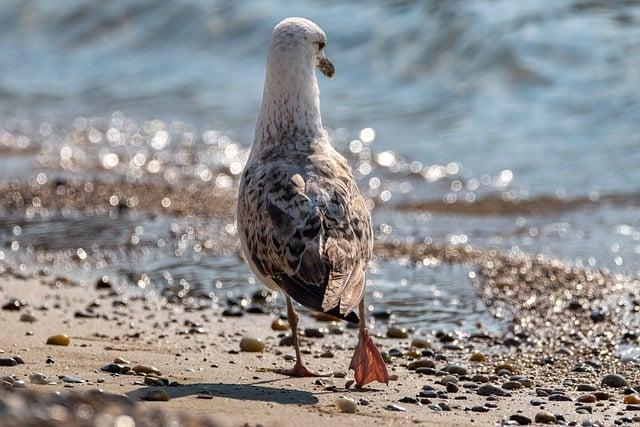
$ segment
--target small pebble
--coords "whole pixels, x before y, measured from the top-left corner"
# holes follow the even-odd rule
[[[509,419],[516,422],[519,425],[528,425],[532,423],[531,419],[523,415],[519,414],[512,414]]]
[[[419,348],[429,348],[431,347],[431,343],[428,339],[417,337],[412,340],[411,345],[412,347]]]
[[[271,326],[272,330],[277,331],[285,331],[289,330],[289,326],[286,322],[281,319],[275,319],[271,324]]]
[[[20,317],[20,321],[30,323],[36,322],[37,320],[37,319],[33,314],[29,313],[23,313]]]
[[[46,344],[51,345],[64,346],[68,346],[70,343],[70,338],[66,335],[55,335],[51,336],[47,339]]]
[[[555,415],[547,411],[540,411],[542,412],[538,412],[535,416],[535,422],[538,423],[545,424],[552,423],[556,424],[557,420]]]
[[[406,328],[392,326],[388,328],[387,333],[387,337],[391,338],[400,339],[405,339],[409,336],[407,331]]]
[[[624,397],[623,402],[623,403],[628,404],[640,404],[640,398],[638,395],[632,394]]]
[[[15,366],[19,363],[13,358],[0,358],[0,366],[4,366],[8,367]]]
[[[137,365],[132,368],[132,370],[138,374],[147,374],[147,375],[151,374],[159,377],[160,376],[162,375],[160,371],[156,368],[152,366],[142,365]]]
[[[143,400],[150,401],[169,401],[170,399],[168,394],[165,390],[159,389],[151,389],[143,396]]]
[[[54,384],[56,383],[51,382],[44,374],[38,373],[34,373],[29,375],[29,379],[32,384],[43,385]]]
[[[620,375],[616,374],[606,374],[602,379],[602,383],[603,385],[611,387],[616,388],[622,387],[627,385],[627,383],[624,377]]]
[[[483,396],[493,396],[491,395],[500,396],[505,396],[509,394],[509,393],[497,386],[492,384],[485,384],[481,386],[477,389],[477,394]]]
[[[262,352],[265,348],[265,343],[258,339],[253,338],[249,337],[243,337],[240,342],[240,347],[241,351],[248,352]]]
[[[340,398],[336,399],[335,403],[340,412],[347,413],[356,413],[357,411],[357,405],[356,401],[350,398],[342,397],[338,397]]]
[[[305,337],[312,338],[323,338],[325,335],[324,330],[319,328],[305,328],[304,333]]]
[[[481,353],[477,352],[475,353],[474,353],[469,357],[469,361],[474,362],[482,363],[486,362],[487,359],[485,355]]]
[[[425,367],[430,368],[435,368],[436,366],[434,361],[429,359],[422,359],[414,361],[413,361],[408,364],[407,367],[410,370],[416,370],[417,368],[421,368]]]
[[[578,402],[587,403],[595,403],[597,400],[596,396],[592,394],[588,394],[578,397],[577,400]]]

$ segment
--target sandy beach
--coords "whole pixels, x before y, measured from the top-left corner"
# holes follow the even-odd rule
[[[590,427],[640,423],[640,2],[566,1],[0,1],[0,427],[424,426],[530,425],[531,423]],[[284,295],[269,293],[254,272],[277,284],[294,300],[323,311],[357,307],[363,294],[369,330],[386,366],[375,356],[375,369],[348,370],[358,341],[358,327],[318,315],[296,303],[302,348],[294,349]],[[322,378],[290,378],[276,372],[293,366],[299,349],[308,368],[326,374]],[[369,383],[363,390],[362,371],[391,374],[389,384]]]
[[[634,394],[630,386],[640,383],[637,369],[607,355],[606,345],[591,347],[586,336],[569,343],[563,333],[549,333],[544,345],[533,345],[537,337],[524,344],[492,336],[420,335],[409,330],[390,331],[384,323],[376,322],[377,342],[387,355],[393,380],[387,386],[375,384],[363,390],[347,387],[351,373],[346,370],[356,341],[354,329],[302,316],[303,351],[310,368],[331,374],[325,378],[287,378],[269,370],[290,365],[293,349],[282,342],[285,332],[272,330],[273,315],[256,313],[261,305],[219,307],[175,289],[160,295],[133,293],[125,288],[97,289],[95,284],[80,284],[62,277],[28,277],[6,271],[0,279],[0,296],[4,307],[0,314],[5,333],[0,336],[2,364],[15,355],[25,362],[0,368],[4,387],[12,393],[3,392],[0,415],[12,425],[39,425],[34,411],[24,412],[9,396],[20,396],[24,388],[42,393],[88,393],[94,389],[123,395],[136,404],[109,409],[113,413],[154,413],[170,419],[184,413],[197,425],[204,416],[221,425],[260,425],[271,426],[345,424],[382,425],[489,425],[512,419],[511,424],[546,420],[565,424],[631,421],[640,406],[622,403],[626,394]],[[241,351],[240,340],[245,337],[260,339],[265,345],[261,352]],[[335,402],[343,396],[357,401],[356,414],[341,413]],[[71,411],[52,415],[68,425],[81,425],[82,419]],[[67,346],[45,344],[50,336],[65,334],[71,339]],[[606,374],[614,372],[622,376],[611,379],[613,388],[601,383]],[[32,374],[41,374],[56,384],[42,385]],[[129,369],[148,373],[137,375]],[[90,401],[108,399],[103,395]]]

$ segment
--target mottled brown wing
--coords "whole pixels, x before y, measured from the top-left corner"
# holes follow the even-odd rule
[[[372,233],[369,213],[351,175],[333,178],[320,174],[311,174],[284,162],[277,162],[266,165],[254,164],[245,171],[243,187],[240,192],[238,209],[242,209],[243,225],[248,251],[255,266],[265,276],[270,278],[294,299],[309,308],[344,317],[358,304],[364,291],[365,268],[372,251]]]

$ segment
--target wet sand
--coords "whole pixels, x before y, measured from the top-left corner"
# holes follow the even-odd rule
[[[300,328],[319,328],[322,338],[313,330],[303,340],[304,357],[310,368],[332,374],[323,380],[285,378],[269,370],[290,365],[293,348],[282,341],[285,332],[271,330],[275,309],[259,298],[247,307],[227,303],[220,307],[209,302],[206,295],[190,294],[176,286],[159,296],[134,294],[127,288],[96,290],[94,283],[82,287],[71,278],[27,277],[7,270],[0,278],[0,301],[3,305],[15,298],[27,304],[22,308],[0,311],[0,319],[7,333],[0,335],[0,358],[20,357],[26,363],[0,367],[4,387],[13,391],[0,395],[0,400],[15,404],[23,386],[38,392],[81,392],[84,399],[96,403],[92,414],[101,413],[99,402],[118,400],[114,397],[86,394],[87,390],[99,388],[108,393],[124,394],[129,400],[116,404],[109,413],[123,413],[144,419],[150,412],[167,420],[184,412],[196,426],[204,415],[223,425],[311,425],[356,423],[370,425],[489,425],[514,416],[520,423],[548,417],[561,423],[632,421],[640,406],[622,403],[626,393],[634,396],[640,382],[637,364],[621,363],[614,350],[623,340],[637,340],[630,328],[638,297],[629,294],[626,277],[568,267],[558,261],[518,254],[429,245],[413,246],[389,243],[378,245],[379,256],[409,257],[414,263],[427,258],[446,263],[462,262],[477,266],[478,290],[499,317],[512,326],[505,336],[428,331],[394,330],[379,319],[375,324],[376,340],[388,358],[393,381],[387,386],[375,384],[363,390],[346,387],[351,375],[347,369],[356,339],[356,331],[304,316]],[[131,362],[109,370],[127,371],[126,366],[143,365],[160,370],[153,375],[113,374],[100,370],[118,358]],[[239,351],[242,337],[260,338],[265,344],[264,352],[255,353]],[[341,414],[334,403],[341,395],[358,401],[357,414]],[[69,346],[46,345],[48,336],[64,333],[72,339]],[[598,317],[592,308],[611,301],[626,310],[604,311]],[[41,372],[57,385],[33,385],[29,376]],[[77,413],[54,414],[68,425],[81,425]],[[14,417],[26,423],[31,413],[14,409]],[[165,391],[170,401],[141,401],[153,393],[163,398]],[[71,376],[87,382],[66,384],[59,375]],[[7,420],[12,408],[11,403],[3,409]],[[82,399],[76,396],[62,399],[72,403]]]

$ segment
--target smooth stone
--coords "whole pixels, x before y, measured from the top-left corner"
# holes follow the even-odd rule
[[[486,356],[484,354],[477,352],[475,353],[474,353],[469,357],[469,361],[473,362],[482,363],[486,362],[487,360]]]
[[[286,322],[281,319],[275,319],[271,324],[271,329],[275,331],[285,331],[289,330],[289,326]]]
[[[132,368],[132,370],[137,374],[144,374],[148,375],[151,374],[159,377],[160,376],[162,375],[160,371],[156,368],[152,366],[142,365],[137,365]]]
[[[587,394],[585,395],[579,396],[577,399],[578,402],[587,403],[595,403],[597,400],[596,396],[592,394]]]
[[[416,404],[418,403],[418,400],[415,398],[407,396],[400,398],[399,401],[399,402],[403,403]]]
[[[451,410],[449,406],[446,402],[439,402],[438,405],[443,411],[449,411]]]
[[[47,339],[46,344],[51,345],[64,346],[68,346],[70,343],[70,338],[66,335],[55,335],[51,336]]]
[[[153,389],[149,391],[143,396],[143,400],[150,401],[169,401],[170,399],[168,394],[165,390],[159,389]]]
[[[626,379],[622,376],[617,374],[606,374],[602,379],[602,383],[603,385],[611,387],[616,388],[622,387],[627,385]]]
[[[623,400],[623,403],[628,404],[640,404],[640,398],[639,396],[634,394],[630,394],[630,395],[625,396]]]
[[[476,405],[478,406],[473,406],[471,409],[471,411],[476,412],[483,412],[481,413],[489,412],[490,409],[487,407],[483,405]]]
[[[37,321],[37,319],[33,314],[29,313],[22,313],[20,317],[20,321],[30,323],[32,323]]]
[[[430,375],[434,375],[436,374],[436,370],[433,368],[426,367],[416,368],[415,372],[419,374]]]
[[[493,396],[491,395],[500,396],[505,396],[509,395],[509,393],[497,386],[492,384],[484,384],[477,389],[477,394],[483,396]]]
[[[417,348],[430,348],[431,346],[431,341],[427,339],[418,337],[415,337],[411,342],[411,346]]]
[[[388,355],[392,357],[401,357],[405,354],[400,349],[396,348],[392,348],[388,351]]]
[[[169,383],[168,379],[164,378],[159,378],[152,376],[146,376],[144,379],[144,383],[145,385],[156,386],[165,386],[169,385]]]
[[[532,423],[531,419],[523,415],[519,414],[514,414],[509,417],[510,420],[514,421],[519,425],[528,425]]]
[[[79,384],[84,383],[87,381],[76,377],[75,377],[67,375],[60,375],[57,377],[63,381],[63,382],[68,383],[72,383]]]
[[[116,357],[113,362],[113,363],[118,364],[122,364],[127,365],[131,363],[131,362],[127,360],[120,357]]]
[[[434,361],[429,359],[421,359],[409,363],[406,367],[410,370],[415,370],[419,368],[435,368],[436,366]]]
[[[457,384],[459,380],[457,379],[459,378],[453,375],[448,375],[443,378],[442,383],[446,384],[447,382],[451,382],[455,384]]]
[[[4,366],[8,367],[15,366],[19,363],[13,358],[0,358],[0,366]]]
[[[319,328],[305,328],[304,333],[305,337],[312,338],[323,338],[325,335],[324,330]]]
[[[409,336],[407,331],[406,328],[404,328],[392,326],[388,328],[387,333],[387,337],[391,338],[400,339],[405,339]]]
[[[407,409],[399,405],[394,404],[390,404],[386,406],[385,405],[385,409],[390,411],[403,412],[407,412]]]
[[[343,371],[336,371],[338,372],[334,372],[333,375],[336,378],[345,378],[347,376],[347,372]]]
[[[421,397],[428,398],[437,398],[438,396],[437,392],[434,390],[421,390],[419,393],[420,398]]]
[[[111,290],[112,288],[109,277],[107,276],[101,276],[97,281],[95,285],[95,288],[99,290]]]
[[[341,411],[339,412],[348,413],[356,413],[357,411],[357,404],[355,400],[350,398],[343,397],[339,397],[335,402],[336,407]]]
[[[509,381],[502,384],[502,388],[506,390],[518,390],[522,388],[523,388],[523,386],[520,382],[514,381]]]
[[[447,382],[446,384],[446,388],[447,392],[452,393],[456,393],[459,391],[459,387],[455,384],[452,382]]]
[[[265,343],[258,339],[253,338],[249,337],[243,337],[240,342],[240,347],[241,351],[246,352],[262,352],[265,348]]]
[[[608,400],[611,396],[608,392],[598,391],[597,391],[593,393],[596,397],[598,401],[604,400]]]
[[[467,375],[467,370],[465,367],[457,365],[449,365],[444,368],[443,367],[443,371],[458,375]]]
[[[589,384],[578,384],[576,388],[577,391],[581,391],[590,392],[597,391],[597,387],[593,385]]]
[[[293,346],[293,339],[292,335],[288,335],[284,337],[279,341],[279,346]]]
[[[495,366],[494,371],[496,373],[500,372],[502,370],[506,370],[513,374],[517,373],[517,372],[516,368],[509,364],[499,364]]]
[[[2,309],[8,311],[18,311],[22,309],[26,304],[23,302],[17,299],[13,298],[14,299],[10,299],[7,303],[2,306]]]
[[[533,386],[533,382],[528,378],[523,376],[517,375],[510,377],[510,381],[517,381],[525,387],[531,387]]]
[[[55,384],[50,381],[44,374],[38,373],[34,373],[29,375],[29,379],[32,384],[41,385]]]
[[[572,401],[574,400],[570,397],[566,395],[562,394],[553,394],[549,396],[549,401]]]
[[[99,369],[104,372],[120,374],[125,372],[131,370],[129,367],[121,365],[115,363],[111,363],[104,366]]]
[[[542,412],[538,412],[535,416],[535,422],[545,424],[552,423],[556,424],[557,420],[556,416],[550,412],[546,411],[540,411]]]
[[[471,381],[472,381],[476,383],[485,383],[489,382],[489,378],[483,375],[477,374],[472,377],[471,376]]]

